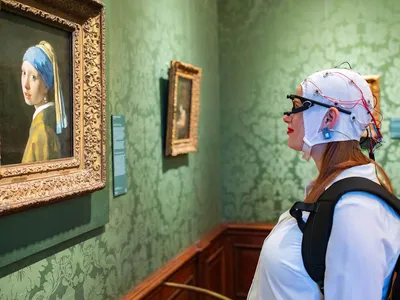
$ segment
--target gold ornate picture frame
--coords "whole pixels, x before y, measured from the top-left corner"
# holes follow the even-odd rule
[[[71,69],[67,79],[54,76],[58,71],[57,59],[50,59],[53,64],[52,73],[54,83],[51,92],[57,96],[56,83],[63,80],[68,83],[62,87],[69,97],[64,97],[62,101],[68,103],[69,137],[65,143],[69,152],[65,155],[49,157],[38,161],[30,160],[0,165],[0,215],[6,214],[30,207],[102,189],[106,182],[106,159],[105,155],[106,141],[105,43],[105,24],[104,5],[99,0],[43,0],[39,1],[25,0],[18,1],[10,0],[0,0],[0,12],[5,19],[14,20],[26,19],[29,24],[36,22],[38,28],[43,31],[44,26],[55,31],[64,32],[69,42],[70,56],[64,55],[71,60],[60,64],[60,73],[63,65]],[[22,84],[22,90],[18,96],[28,103],[32,96],[25,89],[23,79],[26,70],[22,68],[22,75],[18,74],[10,79]],[[43,138],[40,143],[33,144],[36,150],[44,145]],[[31,140],[33,122],[28,136]],[[2,86],[0,84],[0,96],[8,91],[1,91]],[[59,101],[52,105],[57,110]],[[31,106],[32,112],[39,113],[35,104],[36,111]],[[59,45],[55,42],[50,42],[55,48]],[[28,132],[15,132],[16,136]],[[50,146],[46,144],[48,148],[55,147],[53,141]],[[0,145],[7,143],[0,138]],[[15,33],[15,39],[23,39]],[[4,130],[8,124],[0,124]],[[28,140],[24,155],[28,152]],[[24,25],[29,32],[32,27]],[[2,45],[6,45],[7,41],[1,40]],[[0,64],[0,72],[2,67],[8,67]],[[50,57],[49,52],[43,51]],[[37,116],[33,115],[34,121]],[[26,37],[31,33],[27,32]]]
[[[378,75],[365,75],[364,78],[368,83],[370,87],[374,100],[374,108],[373,115],[378,124],[380,124],[382,118],[380,110],[380,76]],[[365,131],[362,137],[362,139],[364,139],[368,136],[367,131]],[[371,131],[375,138],[376,132],[370,128],[370,133]],[[372,124],[368,125],[372,127]]]
[[[169,85],[168,108],[166,144],[166,155],[170,155],[175,156],[180,154],[184,154],[197,151],[198,143],[198,128],[200,104],[200,87],[202,72],[201,68],[185,63],[173,60],[171,63],[169,73]]]

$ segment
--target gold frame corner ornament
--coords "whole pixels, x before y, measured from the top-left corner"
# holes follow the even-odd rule
[[[170,62],[169,77],[168,111],[167,123],[166,146],[165,154],[167,155],[176,156],[180,154],[186,154],[192,152],[196,152],[198,149],[198,133],[200,106],[200,90],[202,73],[202,69],[193,65],[174,60]],[[177,139],[176,137],[177,125],[176,127],[177,119],[178,87],[178,81],[180,77],[191,80],[192,84],[190,102],[189,125],[189,137],[184,139]]]
[[[72,157],[27,164],[20,164],[0,166],[0,215],[8,214],[16,211],[66,198],[84,194],[104,188],[106,183],[106,129],[105,40],[105,18],[104,5],[96,0],[44,0],[40,2],[27,0],[0,0],[1,9],[71,32],[72,40],[72,76],[73,80],[72,97],[72,112],[73,150]]]

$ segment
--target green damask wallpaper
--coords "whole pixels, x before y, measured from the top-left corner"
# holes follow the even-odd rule
[[[220,120],[217,4],[215,0],[188,1],[184,0],[153,1],[143,0],[107,0],[106,4],[108,89],[107,93],[108,109],[111,114],[124,114],[126,118],[126,141],[128,184],[128,194],[114,199],[110,196],[110,222],[105,227],[104,233],[48,257],[0,279],[0,300],[28,299],[116,299],[144,278],[201,236],[205,232],[219,223],[221,218],[220,181]],[[175,158],[164,158],[163,153],[164,127],[167,96],[167,71],[172,58],[192,63],[203,68],[199,132],[199,149],[197,153]],[[107,168],[111,177],[111,165]]]
[[[391,140],[388,131],[390,118],[400,116],[399,96],[400,92],[400,37],[398,33],[400,29],[400,2],[395,0],[384,1],[362,0],[335,0],[329,1],[311,0],[295,1],[281,0],[218,0],[221,95],[221,146],[223,211],[224,219],[240,221],[273,221],[295,201],[303,199],[304,187],[316,174],[314,163],[302,161],[300,154],[289,149],[286,145],[286,127],[282,120],[282,113],[288,106],[286,95],[294,92],[297,85],[308,75],[321,69],[333,67],[344,61],[349,61],[353,68],[364,74],[381,74],[381,109],[384,115],[383,130],[386,142],[376,153],[376,160],[381,163],[392,179],[395,188],[400,194],[400,140]]]

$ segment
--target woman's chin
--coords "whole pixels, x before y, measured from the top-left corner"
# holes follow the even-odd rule
[[[298,145],[298,143],[294,143],[290,141],[290,138],[288,141],[288,147],[296,151],[302,151],[302,145]]]
[[[30,106],[33,106],[33,103],[29,100],[25,98],[25,103]]]

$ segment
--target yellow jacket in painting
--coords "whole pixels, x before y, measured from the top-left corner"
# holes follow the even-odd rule
[[[22,163],[29,163],[39,161],[43,161],[60,158],[61,156],[61,149],[58,137],[55,131],[56,125],[56,117],[54,105],[46,105],[46,107],[37,113],[34,117],[30,128],[28,141],[27,142],[22,160]]]

